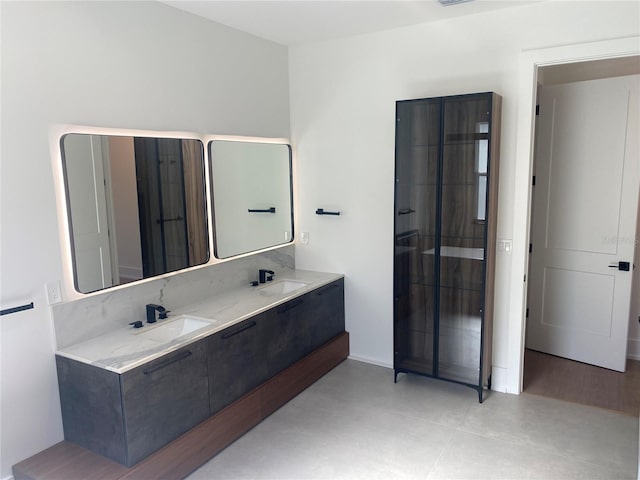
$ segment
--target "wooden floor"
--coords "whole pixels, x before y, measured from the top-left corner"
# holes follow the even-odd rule
[[[640,410],[640,362],[632,360],[627,360],[627,371],[622,373],[526,349],[524,368],[524,392],[617,411],[638,417]]]

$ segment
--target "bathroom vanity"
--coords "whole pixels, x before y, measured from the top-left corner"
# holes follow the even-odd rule
[[[244,422],[247,410],[238,405],[255,396],[253,417],[259,422],[349,355],[344,323],[344,281],[341,275],[292,270],[285,279],[278,279],[258,287],[242,287],[171,313],[168,319],[139,329],[126,328],[59,350],[56,356],[65,439],[119,463],[131,467],[182,435],[225,411],[241,407],[244,414],[233,413],[229,421]],[[172,339],[163,337],[168,322],[189,319],[198,328]],[[342,346],[319,368],[309,361],[337,340]],[[209,433],[214,436],[228,434],[228,426],[217,433],[215,428]],[[247,430],[258,422],[250,422]]]

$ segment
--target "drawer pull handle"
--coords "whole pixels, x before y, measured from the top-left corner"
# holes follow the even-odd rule
[[[144,375],[149,375],[174,363],[175,363],[192,355],[192,351],[185,351],[152,367],[144,371]]]
[[[325,294],[325,293],[329,293],[329,291],[335,288],[339,288],[337,284],[333,284],[329,286],[318,291],[317,294],[317,295],[321,296]]]
[[[298,300],[293,302],[292,302],[278,309],[278,314],[281,314],[286,312],[304,303],[304,301],[302,300]]]
[[[221,339],[228,339],[244,331],[254,327],[255,327],[257,322],[253,321],[249,323],[238,329],[234,331],[223,335]]]

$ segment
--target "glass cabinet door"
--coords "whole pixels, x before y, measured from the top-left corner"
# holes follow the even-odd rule
[[[394,341],[395,363],[396,368],[407,369],[429,375],[434,375],[435,262],[439,147],[441,132],[441,99],[398,102],[396,114],[396,178],[394,268],[394,303],[396,324]]]
[[[479,383],[480,371],[483,297],[483,281],[485,274],[485,222],[487,199],[487,183],[489,144],[489,125],[491,113],[491,96],[486,94],[444,98],[444,110],[442,160],[441,204],[439,238],[439,289],[438,301],[439,321],[437,334],[438,342],[437,356],[438,366],[437,376],[466,383]]]

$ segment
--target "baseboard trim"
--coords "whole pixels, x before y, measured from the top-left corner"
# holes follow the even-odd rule
[[[388,363],[384,362],[374,359],[357,355],[350,354],[348,358],[354,360],[374,365],[391,369],[393,369],[393,364]]]
[[[640,339],[634,339],[628,339],[627,358],[634,360],[640,360]]]
[[[514,393],[508,391],[507,372],[507,368],[492,366],[491,389],[493,391],[504,393]]]

